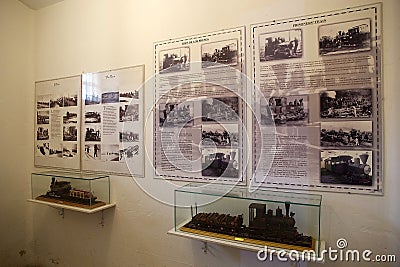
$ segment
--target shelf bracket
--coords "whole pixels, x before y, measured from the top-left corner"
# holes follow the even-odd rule
[[[201,249],[203,250],[204,254],[207,254],[208,250],[208,243],[207,242],[203,242],[204,245],[203,246]]]
[[[60,208],[62,209],[58,209],[58,213],[62,218],[63,220],[64,218],[65,212],[64,208]]]

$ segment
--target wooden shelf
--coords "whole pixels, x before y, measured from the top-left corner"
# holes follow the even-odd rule
[[[27,201],[29,202],[41,204],[60,209],[63,209],[75,211],[89,214],[94,213],[107,209],[112,208],[116,206],[116,203],[107,204],[102,206],[97,207],[93,209],[89,209],[72,206],[68,205],[55,203],[51,202],[33,199],[28,199]]]

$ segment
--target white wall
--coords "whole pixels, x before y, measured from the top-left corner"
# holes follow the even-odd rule
[[[146,63],[146,78],[153,74],[153,42],[166,39],[213,31],[252,23],[316,13],[375,2],[367,0],[353,0],[319,1],[315,0],[247,1],[188,1],[170,0],[166,1],[100,0],[67,0],[36,12],[30,11],[15,0],[0,0],[0,25],[1,47],[0,52],[6,63],[2,73],[0,108],[1,136],[3,155],[0,162],[2,168],[0,186],[2,193],[0,223],[0,261],[6,266],[33,264],[45,266],[269,266],[291,266],[275,261],[271,263],[258,263],[254,253],[211,245],[209,253],[205,254],[201,251],[202,243],[167,235],[167,231],[173,226],[173,208],[156,201],[140,190],[130,177],[112,176],[112,199],[118,203],[116,209],[104,212],[105,227],[99,226],[100,214],[86,215],[66,211],[65,218],[60,217],[56,210],[24,202],[30,193],[30,173],[33,169],[33,81],[55,78]],[[399,142],[397,136],[400,131],[399,114],[396,104],[400,96],[397,84],[399,58],[398,43],[400,2],[396,0],[383,0],[384,64],[384,163],[385,193],[384,197],[323,193],[322,238],[334,247],[337,239],[343,237],[347,239],[350,248],[367,249],[384,254],[397,253],[400,262],[400,210],[398,206],[400,186],[398,175]],[[146,166],[147,180],[157,188],[161,183],[152,179],[151,163],[147,159]],[[146,91],[146,108],[150,108],[153,96],[151,91]],[[325,266],[348,266],[343,263],[326,263]],[[22,256],[18,253],[22,250],[27,252]],[[152,149],[149,137],[147,146]],[[149,127],[147,137],[152,135]],[[171,197],[173,192],[164,192]]]

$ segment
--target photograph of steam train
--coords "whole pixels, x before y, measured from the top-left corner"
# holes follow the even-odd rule
[[[291,30],[269,33],[260,35],[259,44],[260,62],[286,59],[291,58],[302,58],[303,47],[302,30],[300,29]]]
[[[219,64],[223,64],[233,66],[237,65],[238,57],[238,46],[236,38],[231,40],[227,40],[216,42],[202,44],[201,49],[202,63],[202,67],[204,68],[212,66],[218,66]]]
[[[204,148],[202,151],[202,176],[220,177],[224,177],[239,178],[239,165],[237,159],[239,157],[238,153],[238,149],[231,149],[223,148],[211,149]]]
[[[77,131],[78,133],[77,126],[75,125],[73,126],[63,126],[63,141],[77,141]]]
[[[168,103],[159,105],[159,122],[160,127],[170,127],[183,126],[187,127],[189,126],[193,126],[193,102],[187,101],[178,104],[176,103]]]
[[[76,94],[68,94],[70,95],[66,96],[63,97],[64,107],[75,106],[77,106],[78,102],[78,95]]]
[[[308,112],[308,95],[298,95],[296,96],[272,97],[267,100],[262,97],[260,101],[261,121],[261,125],[271,125],[275,124],[276,126],[285,125],[302,125],[308,123],[309,110]]]
[[[357,147],[372,148],[373,143],[372,121],[342,121],[340,122],[321,122],[321,129],[320,138],[322,147]]]
[[[209,98],[202,101],[202,121],[209,121],[224,122],[228,121],[233,122],[239,120],[238,113],[239,115],[239,101],[238,97],[218,97],[216,98]]]
[[[86,127],[85,137],[85,141],[101,141],[101,125],[91,125],[90,127]]]
[[[350,89],[348,90],[337,90],[325,91],[320,93],[320,117],[323,119],[329,119],[366,118],[372,118],[372,89]]]
[[[37,97],[37,101],[36,103],[37,109],[49,108],[50,104],[49,95],[41,95]]]
[[[202,127],[202,137],[201,146],[207,146],[214,145],[218,147],[220,146],[224,147],[225,146],[237,146],[238,144],[239,133],[238,132],[238,124],[203,124]]]
[[[122,142],[138,142],[139,140],[139,135],[140,134],[129,131],[121,131],[123,132],[119,132],[119,141]]]
[[[106,92],[101,94],[101,100],[102,104],[114,103],[118,103],[119,101],[119,92]]]
[[[371,186],[372,184],[372,176],[373,172],[372,165],[372,151],[346,150],[321,150],[321,183],[340,184]]]
[[[102,147],[101,153],[101,157],[103,161],[119,161],[120,157],[119,146],[118,144],[103,144]]]
[[[313,248],[312,237],[304,235],[298,232],[295,219],[294,220],[295,213],[290,210],[290,203],[285,203],[285,214],[279,206],[274,210],[270,208],[267,209],[267,205],[263,203],[251,203],[249,206],[248,219],[243,217],[245,213],[238,215],[222,214],[215,212],[208,213],[204,212],[198,213],[197,204],[194,209],[191,209],[192,218],[190,222],[184,225],[180,230],[184,231],[188,228],[209,232],[244,238],[273,242],[282,244],[286,244],[310,248]]]
[[[73,112],[67,111],[63,117],[63,124],[76,123],[77,123],[77,113]]]
[[[84,148],[84,152],[86,159],[93,160],[100,160],[101,158],[101,144],[85,144]]]
[[[139,99],[139,90],[132,90],[134,91],[126,92],[120,92],[120,98],[119,96],[120,102],[129,102],[133,99]]]
[[[160,52],[159,72],[162,73],[169,73],[174,72],[185,71],[189,70],[190,66],[190,51],[189,47],[181,47],[183,48],[178,48],[174,49],[164,50]]]
[[[319,55],[330,55],[354,52],[369,51],[371,48],[371,34],[370,19],[360,19],[362,20],[349,21],[335,24],[327,25],[320,26],[318,31],[319,41]]]
[[[49,129],[47,127],[43,127],[41,126],[37,128],[37,140],[49,140]]]
[[[124,105],[120,106],[119,111],[119,120],[120,122],[137,121],[139,120],[139,104],[130,104],[128,105]]]
[[[77,151],[78,151],[76,143],[65,143],[63,144],[63,148],[62,157],[65,158],[73,158],[77,156]]]
[[[52,95],[50,99],[50,108],[57,108],[64,107],[64,103],[63,101],[64,97],[60,95]]]
[[[100,123],[101,121],[101,113],[96,111],[86,111],[85,114],[85,123]]]
[[[40,110],[42,111],[37,111],[37,124],[49,124],[49,111],[47,110]]]

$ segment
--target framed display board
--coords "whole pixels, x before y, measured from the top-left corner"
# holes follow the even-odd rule
[[[230,29],[154,43],[155,77],[154,148],[154,165],[155,173],[159,178],[202,182],[214,181],[224,183],[244,183],[246,151],[243,140],[246,118],[244,104],[243,76],[244,64],[244,27]]]
[[[93,73],[86,73],[82,75],[82,125],[81,129],[82,139],[82,170],[87,171],[98,171],[117,174],[125,174],[132,175],[136,177],[144,177],[144,159],[145,155],[144,142],[144,91],[143,87],[144,79],[144,65],[137,66],[101,72]]]
[[[253,63],[253,81],[256,86],[253,91],[253,103],[256,109],[256,115],[253,121],[253,174],[252,185],[257,186],[359,193],[382,194],[382,116],[381,56],[382,24],[381,3],[295,18],[272,21],[251,26]],[[270,144],[275,143],[272,150]]]
[[[35,120],[34,163],[36,167],[50,167],[72,169],[80,169],[80,136],[79,132],[80,124],[80,116],[81,100],[80,96],[81,82],[81,75],[70,77],[36,82],[35,87]]]

